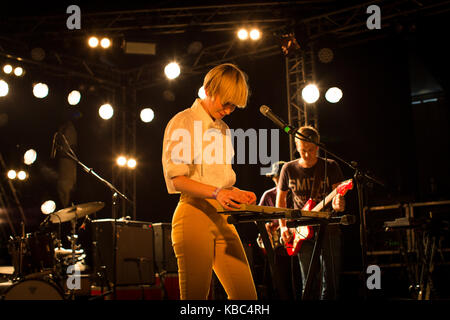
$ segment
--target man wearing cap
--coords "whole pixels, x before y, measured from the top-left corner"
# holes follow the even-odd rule
[[[259,205],[266,206],[270,206],[274,207],[276,202],[277,187],[279,178],[279,176],[282,166],[287,162],[283,161],[279,161],[272,164],[271,172],[267,173],[265,177],[271,178],[275,184],[275,187],[272,188],[266,191],[265,191],[260,200],[260,201]]]

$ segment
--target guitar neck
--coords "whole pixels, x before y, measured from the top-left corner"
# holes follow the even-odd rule
[[[334,189],[331,193],[327,195],[325,199],[319,202],[311,211],[320,211],[335,197],[337,193],[336,189]]]

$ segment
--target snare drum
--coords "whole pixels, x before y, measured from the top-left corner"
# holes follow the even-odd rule
[[[17,283],[8,288],[4,296],[4,300],[64,300],[64,295],[61,289],[57,286],[51,282],[47,280],[37,279],[31,279],[29,280],[25,280]]]

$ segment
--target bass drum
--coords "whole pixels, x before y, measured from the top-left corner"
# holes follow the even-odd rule
[[[31,280],[25,280],[12,285],[5,293],[4,300],[64,300],[64,296],[61,290],[54,284],[44,280],[38,279],[33,279]]]

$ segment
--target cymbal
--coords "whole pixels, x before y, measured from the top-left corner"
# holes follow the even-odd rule
[[[90,203],[79,204],[68,208],[62,209],[50,215],[50,221],[53,223],[61,223],[84,217],[88,215],[96,212],[101,209],[105,206],[104,202],[88,202]]]

